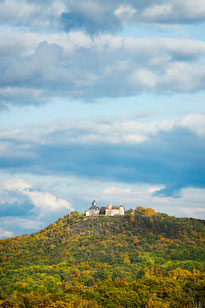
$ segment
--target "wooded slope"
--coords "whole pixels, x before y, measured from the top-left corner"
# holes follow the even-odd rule
[[[88,218],[78,212],[74,212],[61,218],[56,222],[36,233],[13,238],[0,241],[0,270],[1,280],[0,307],[43,307],[184,307],[203,307],[205,303],[204,298],[205,278],[204,272],[205,250],[205,221],[196,219],[178,218],[148,210],[139,209],[135,212],[127,211],[125,216],[105,217],[94,217]]]

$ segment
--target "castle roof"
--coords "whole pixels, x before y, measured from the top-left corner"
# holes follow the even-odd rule
[[[95,199],[92,203],[91,208],[90,206],[89,210],[95,210],[95,211],[99,210],[100,212],[100,207],[98,207],[96,202]]]
[[[100,207],[92,205],[89,209],[90,210],[100,210]]]

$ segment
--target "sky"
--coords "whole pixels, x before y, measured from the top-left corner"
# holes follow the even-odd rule
[[[205,0],[154,0],[150,1],[134,0],[77,0],[0,0],[0,205],[0,239],[35,232],[74,210],[83,212],[90,207],[91,202],[95,199],[100,207],[109,204],[118,205],[123,204],[127,210],[136,206],[151,207],[156,211],[179,217],[190,217],[205,219],[205,19]]]

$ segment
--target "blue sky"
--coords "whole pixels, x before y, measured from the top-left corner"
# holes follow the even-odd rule
[[[205,107],[204,103],[205,77],[205,3],[201,0],[155,0],[146,2],[141,0],[87,1],[55,0],[51,1],[25,0],[0,0],[0,208],[0,238],[34,232],[54,221],[72,210],[84,211],[95,198],[100,206],[111,202],[115,205],[124,204],[126,209],[144,206],[179,217],[205,218]]]

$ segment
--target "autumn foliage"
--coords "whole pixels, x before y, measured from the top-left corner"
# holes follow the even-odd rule
[[[204,271],[205,251],[205,221],[193,219],[171,217],[165,214],[157,213],[152,209],[137,207],[135,211],[127,211],[125,216],[107,217],[94,217],[88,218],[78,212],[74,212],[61,218],[56,222],[36,233],[13,238],[0,241],[0,307],[105,307],[180,307],[205,307],[204,299],[205,277]]]

